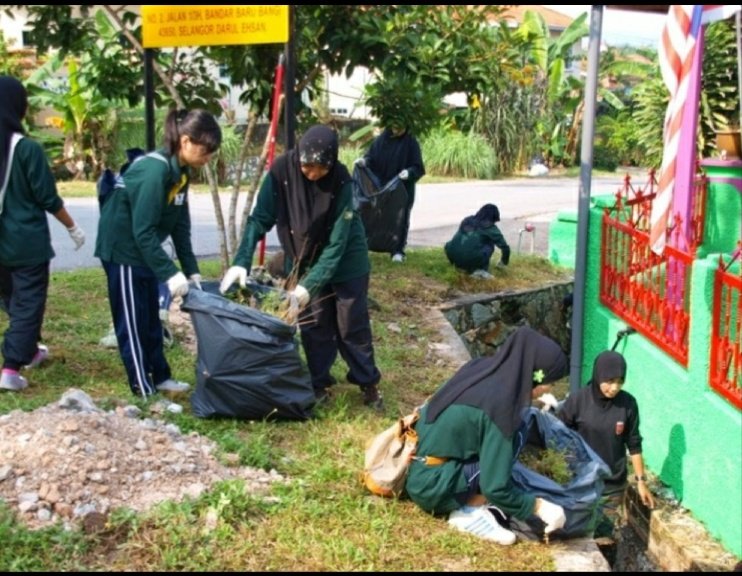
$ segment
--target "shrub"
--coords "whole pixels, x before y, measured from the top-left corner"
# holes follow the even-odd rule
[[[490,179],[496,176],[496,160],[494,152],[484,137],[476,134],[465,134],[459,131],[439,129],[431,133],[421,144],[424,163],[428,174],[438,176],[459,177],[469,179]]]

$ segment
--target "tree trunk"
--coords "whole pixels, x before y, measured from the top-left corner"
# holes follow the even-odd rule
[[[229,238],[231,250],[236,254],[244,227],[237,230],[237,212],[239,195],[241,190],[243,174],[249,151],[250,144],[257,122],[257,116],[254,112],[250,112],[248,116],[248,123],[238,161],[236,178],[232,191],[229,210]]]

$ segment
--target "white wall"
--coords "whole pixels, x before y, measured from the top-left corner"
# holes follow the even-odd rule
[[[18,11],[14,9],[13,12],[16,18],[11,18],[3,12],[0,12],[0,28],[6,41],[9,45],[11,49],[18,49],[24,47],[23,43],[22,32],[26,21],[25,10]]]
[[[358,119],[370,119],[370,110],[362,102],[364,87],[373,81],[373,75],[365,68],[357,66],[349,79],[343,75],[331,75],[326,78],[326,89],[328,93],[328,106],[332,115]]]

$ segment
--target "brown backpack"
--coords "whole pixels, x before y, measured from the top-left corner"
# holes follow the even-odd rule
[[[365,486],[373,494],[386,497],[399,497],[403,493],[409,465],[414,456],[418,438],[414,426],[419,417],[419,412],[417,408],[411,413],[400,418],[391,426],[373,438],[366,447],[364,468],[362,479]]]

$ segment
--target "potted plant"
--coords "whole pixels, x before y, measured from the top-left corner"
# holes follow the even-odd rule
[[[704,153],[728,160],[739,159],[742,155],[740,148],[740,76],[737,49],[737,39],[733,19],[713,23],[707,28],[704,55],[701,102],[701,120],[704,139],[708,144]]]
[[[720,158],[724,160],[740,160],[742,157],[742,142],[740,132],[740,128],[738,124],[730,124],[721,126],[715,130],[716,136],[716,147]]]

